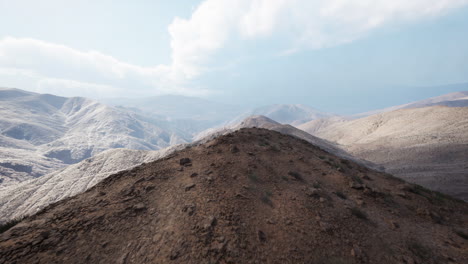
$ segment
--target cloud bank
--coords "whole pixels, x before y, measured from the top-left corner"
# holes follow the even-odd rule
[[[64,95],[103,96],[120,96],[169,93],[177,94],[201,95],[209,91],[191,87],[190,80],[210,70],[214,60],[224,49],[241,41],[253,43],[259,40],[274,40],[280,38],[284,40],[282,49],[275,52],[286,54],[309,49],[319,49],[338,45],[354,41],[382,27],[390,25],[400,25],[443,15],[451,10],[468,4],[468,0],[355,0],[351,1],[335,0],[206,0],[199,5],[188,19],[177,18],[167,27],[171,38],[172,60],[171,65],[159,65],[152,67],[143,67],[122,62],[110,56],[93,51],[80,51],[61,45],[35,39],[6,37],[0,40],[0,77],[6,80],[21,80],[16,83],[29,83],[30,87],[18,87],[43,92],[51,92]]]
[[[252,41],[273,37],[283,36],[287,37],[284,53],[296,52],[307,49],[318,49],[337,45],[353,41],[362,37],[370,32],[386,25],[407,23],[426,18],[442,15],[451,10],[468,4],[468,0],[347,0],[223,0],[206,0],[197,8],[189,19],[176,18],[169,28],[174,66],[188,77],[199,74],[211,56],[230,43],[234,39],[239,38],[245,41]]]
[[[0,76],[31,80],[34,87],[24,87],[39,92],[47,92],[65,95],[73,95],[80,94],[93,97],[100,96],[110,96],[115,95],[122,96],[131,94],[164,93],[182,93],[186,92],[182,81],[172,80],[169,66],[160,65],[155,67],[143,67],[122,62],[110,56],[93,51],[85,52],[76,50],[65,46],[27,38],[14,38],[8,37],[0,40]]]

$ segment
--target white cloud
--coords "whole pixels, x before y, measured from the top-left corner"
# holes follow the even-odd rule
[[[175,93],[181,93],[195,95],[203,94],[208,91],[185,88],[185,79],[172,79],[173,74],[170,66],[161,65],[154,67],[143,67],[122,62],[110,56],[93,51],[86,52],[80,51],[61,45],[46,42],[34,39],[16,38],[8,37],[0,40],[0,75],[3,80],[2,86],[17,86],[21,87],[25,85],[25,80],[29,80],[28,86],[24,88],[40,92],[51,92],[65,96],[80,95],[93,97],[116,96],[130,96],[150,94]],[[4,80],[10,80],[7,84]]]
[[[218,51],[230,43],[233,39],[240,38],[246,41],[254,41],[261,38],[288,36],[289,45],[284,48],[290,52],[294,52],[306,49],[317,49],[337,45],[355,40],[365,35],[372,30],[390,24],[408,22],[428,17],[441,15],[450,10],[468,4],[468,0],[318,0],[206,0],[197,8],[189,19],[176,18],[169,29],[172,38],[171,45],[174,65],[183,73],[190,77],[200,73],[208,60]]]
[[[205,0],[196,8],[189,19],[176,18],[168,28],[171,39],[172,61],[171,65],[159,65],[152,67],[143,67],[122,62],[110,56],[93,51],[81,51],[64,46],[33,39],[8,37],[0,40],[0,77],[11,86],[28,83],[33,87],[23,87],[42,92],[46,91],[64,95],[105,96],[122,96],[167,93],[182,93],[192,95],[206,94],[208,91],[190,87],[190,80],[208,70],[214,65],[227,65],[238,58],[233,58],[229,61],[220,63],[216,61],[216,57],[225,48],[243,41],[254,43],[258,40],[276,40],[281,39],[285,46],[276,52],[295,52],[306,49],[316,49],[338,45],[356,40],[374,30],[387,25],[401,24],[444,14],[452,9],[468,4],[468,0],[284,0]]]

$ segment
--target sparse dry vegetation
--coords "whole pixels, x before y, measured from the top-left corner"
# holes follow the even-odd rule
[[[431,250],[416,239],[414,238],[408,241],[408,245],[407,245],[410,251],[414,253],[415,255],[424,260],[431,258]]]
[[[338,191],[334,193],[340,198],[345,200],[346,198],[347,200],[347,196],[343,193],[344,192]]]
[[[352,214],[357,217],[364,220],[368,220],[368,217],[366,213],[360,209],[356,207],[354,207],[350,209]]]
[[[289,173],[288,171],[288,175],[292,176],[295,179],[301,181],[305,180],[304,179],[300,173],[294,171],[290,171]]]
[[[253,182],[258,183],[260,180],[256,173],[252,172],[248,174],[248,178]]]

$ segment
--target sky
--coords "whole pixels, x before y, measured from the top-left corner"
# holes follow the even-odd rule
[[[334,113],[351,114],[385,107],[461,90],[468,90],[468,0],[227,0],[181,0],[177,1],[147,0],[126,1],[122,0],[40,0],[0,0],[0,87],[11,87],[37,92],[68,96],[82,96],[97,99],[116,97],[145,97],[164,94],[172,94],[201,97],[225,103],[257,106],[276,103],[303,104]]]

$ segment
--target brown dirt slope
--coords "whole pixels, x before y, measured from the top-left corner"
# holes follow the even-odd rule
[[[252,128],[245,129],[220,137],[205,144],[183,150],[171,156],[109,177],[86,192],[59,202],[24,220],[0,236],[0,263],[419,263],[468,263],[468,207],[465,203],[402,181],[389,175],[373,171],[348,161],[339,159],[304,141],[272,131]]]

